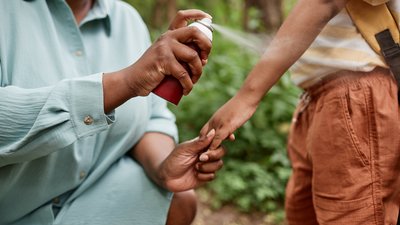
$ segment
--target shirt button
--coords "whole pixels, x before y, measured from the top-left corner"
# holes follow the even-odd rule
[[[53,204],[59,204],[60,203],[60,199],[57,197],[52,200]]]
[[[81,171],[79,175],[79,178],[82,179],[86,176],[86,175],[85,171]]]
[[[82,56],[83,55],[83,51],[79,50],[78,50],[76,51],[75,52],[75,56]]]
[[[93,122],[93,118],[90,116],[86,116],[84,119],[84,123],[87,125],[91,125]]]

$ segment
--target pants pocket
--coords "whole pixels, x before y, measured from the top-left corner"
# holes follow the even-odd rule
[[[370,94],[368,89],[364,88],[360,85],[356,85],[347,89],[349,90],[341,96],[341,104],[340,108],[342,116],[342,120],[346,128],[347,134],[351,139],[355,157],[357,157],[364,166],[369,166],[371,158],[371,133],[372,127],[371,121],[373,112],[371,112],[369,107],[370,101]]]
[[[369,218],[369,215],[374,215],[372,203],[372,186],[373,180],[370,166],[371,154],[369,131],[369,122],[370,118],[364,98],[365,94],[362,88],[353,90],[351,94],[343,92],[329,93],[319,99],[323,105],[319,111],[314,114],[314,121],[309,131],[307,145],[312,162],[313,168],[313,175],[312,182],[314,201],[318,222],[322,225],[324,221],[330,221],[330,224],[354,224],[344,222],[354,220],[353,215],[359,215],[371,209],[367,216],[363,214],[363,218]],[[342,223],[335,223],[340,220]]]
[[[315,194],[314,201],[315,209],[318,223],[321,225],[345,225],[375,225],[376,221],[374,217],[374,208],[372,196],[368,196],[354,200],[342,201],[331,200],[327,198],[321,197]]]

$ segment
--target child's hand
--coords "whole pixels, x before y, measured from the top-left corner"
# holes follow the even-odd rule
[[[217,148],[221,145],[222,141],[228,138],[231,140],[235,140],[235,136],[233,135],[234,131],[244,124],[254,113],[258,105],[249,105],[245,99],[240,99],[239,97],[235,96],[226,103],[219,109],[214,114],[211,118],[203,127],[200,132],[200,138],[204,137],[210,130],[215,129],[216,133],[214,138],[209,148],[212,150]]]

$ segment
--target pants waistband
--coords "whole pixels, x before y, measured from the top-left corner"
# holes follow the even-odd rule
[[[318,82],[310,87],[303,90],[310,96],[317,96],[326,91],[334,89],[347,87],[352,86],[360,85],[362,83],[372,83],[381,80],[394,79],[389,69],[378,67],[373,70],[369,72],[353,71],[341,71],[328,75],[324,77]]]

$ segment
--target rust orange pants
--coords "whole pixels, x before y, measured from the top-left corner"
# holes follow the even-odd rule
[[[285,207],[288,224],[293,225],[371,225],[396,224],[399,208],[399,201],[398,194],[400,188],[400,115],[396,82],[387,69],[378,68],[369,73],[345,71],[329,76],[316,85],[306,90],[294,114],[288,142],[288,153],[292,164],[293,172],[287,186]]]

